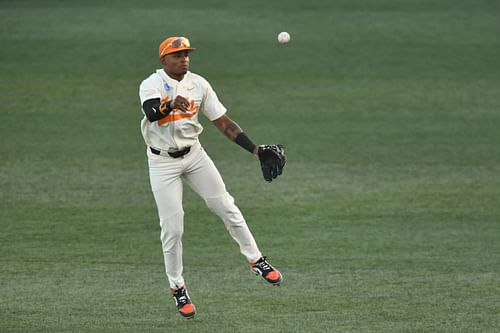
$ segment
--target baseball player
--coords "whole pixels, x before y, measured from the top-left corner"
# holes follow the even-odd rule
[[[227,137],[257,157],[260,162],[264,178],[269,182],[281,174],[287,160],[282,145],[255,145],[235,122],[227,116],[226,111],[209,83],[202,77],[189,71],[189,54],[196,49],[191,47],[188,39],[184,37],[171,37],[164,40],[159,47],[159,58],[163,68],[157,70],[141,83],[139,93],[144,117],[141,123],[141,128],[147,151],[151,187],[155,199],[159,215],[161,230],[161,237],[166,273],[172,294],[179,312],[183,317],[192,318],[197,311],[188,294],[183,276],[182,243],[184,211],[182,205],[183,183],[187,183],[192,189],[202,197],[210,210],[222,219],[232,238],[238,243],[241,253],[248,261],[252,271],[273,285],[279,285],[283,279],[281,273],[273,267],[261,253],[240,211],[234,202],[213,162],[204,150],[198,139],[203,129],[198,119],[201,112]]]

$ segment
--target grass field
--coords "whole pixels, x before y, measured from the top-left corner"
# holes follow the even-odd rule
[[[0,332],[328,332],[500,332],[500,3],[496,0],[463,0],[201,1],[69,1],[1,0],[0,11]],[[188,322],[178,317],[172,300],[167,295],[156,210],[149,185],[145,149],[139,129],[140,118],[138,84],[158,67],[157,44],[169,35],[187,35],[197,50],[191,56],[191,70],[208,78],[235,121],[258,143],[284,143],[290,159],[283,176],[269,185],[262,180],[257,162],[242,149],[225,138],[205,119],[201,141],[218,167],[265,255],[284,273],[285,283],[274,289],[252,275],[221,222],[208,211],[201,199],[188,189],[185,194],[185,276],[198,311],[197,319]],[[292,42],[279,46],[275,36],[281,31],[290,31]]]

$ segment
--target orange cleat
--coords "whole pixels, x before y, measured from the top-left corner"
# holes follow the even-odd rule
[[[188,319],[192,319],[196,312],[195,306],[192,303],[185,287],[183,287],[176,289],[171,289],[171,292],[176,304],[179,314],[183,317]]]
[[[250,263],[251,271],[258,275],[262,276],[267,282],[275,286],[279,286],[283,280],[282,274],[272,266],[268,263],[265,256],[263,256],[256,262]]]

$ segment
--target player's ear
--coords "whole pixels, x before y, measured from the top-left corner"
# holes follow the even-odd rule
[[[165,59],[167,59],[166,55],[160,58],[160,60],[161,64],[163,65],[167,65],[167,60]]]

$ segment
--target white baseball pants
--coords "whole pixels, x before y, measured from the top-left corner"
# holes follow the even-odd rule
[[[160,220],[162,244],[166,273],[170,285],[173,289],[184,286],[182,252],[183,219],[184,213],[182,205],[183,191],[183,180],[187,183],[192,189],[202,197],[210,210],[222,219],[231,236],[238,244],[241,252],[249,262],[255,262],[260,258],[261,254],[253,237],[239,209],[234,203],[233,197],[227,192],[223,180],[213,162],[198,142],[192,147],[190,152],[183,157],[177,158],[152,154],[148,147],[148,158],[151,187],[157,206]]]

